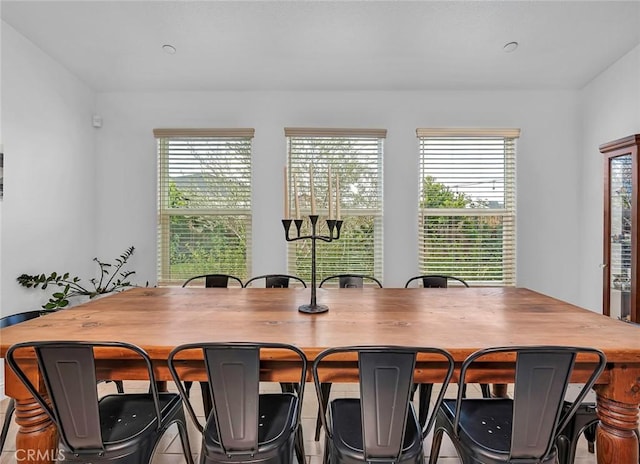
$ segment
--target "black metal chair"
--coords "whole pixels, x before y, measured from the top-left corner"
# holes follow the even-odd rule
[[[469,287],[468,283],[462,279],[454,276],[435,274],[422,275],[411,277],[405,284],[405,288],[409,288],[415,284],[421,284],[423,288],[448,288],[450,280],[459,286]],[[422,423],[427,415],[431,396],[433,388],[433,384],[419,384],[419,416]],[[490,384],[480,384],[482,394],[484,398],[491,398]],[[463,397],[466,396],[466,384],[463,388]],[[414,391],[417,387],[417,386],[414,387]]]
[[[307,288],[307,284],[299,277],[293,275],[279,274],[267,274],[250,278],[245,284],[245,288],[253,286],[256,281],[264,279],[264,288],[288,288],[292,280],[300,284],[305,288]]]
[[[204,280],[204,286],[207,288],[228,288],[230,283],[234,286],[245,287],[241,279],[235,276],[227,274],[217,274],[206,274],[192,277],[185,281],[182,286],[183,288],[193,284],[191,283]],[[200,382],[201,394],[202,394],[204,411],[207,416],[213,406],[209,403],[209,385],[205,382]],[[185,387],[187,394],[190,394],[192,386],[192,382],[186,382]]]
[[[44,311],[40,310],[34,310],[10,315],[0,318],[0,328],[3,328],[15,325],[19,323],[24,322],[28,320],[34,319],[43,315]]]
[[[340,288],[363,288],[367,283],[377,287],[382,288],[382,283],[374,277],[360,274],[337,274],[324,278],[319,285],[320,288],[331,285],[336,286],[336,285]]]
[[[558,449],[558,464],[572,464],[575,462],[577,445],[581,435],[584,434],[587,441],[588,449],[591,454],[595,452],[596,429],[599,421],[596,404],[592,402],[584,402],[578,408],[575,414],[564,428],[559,434],[556,440],[556,445]],[[564,411],[566,412],[571,405],[569,402],[565,402]],[[636,428],[635,432],[640,443],[640,433]]]
[[[55,425],[60,439],[59,454],[61,461],[80,463],[148,463],[160,439],[169,426],[177,424],[185,458],[188,464],[193,463],[190,451],[184,412],[179,395],[172,393],[158,393],[152,363],[146,352],[139,347],[126,343],[112,342],[36,341],[16,344],[10,347],[6,355],[6,362]],[[150,384],[150,393],[136,393],[114,394],[98,397],[96,365],[94,351],[116,350],[123,360],[142,361],[146,365]],[[40,394],[20,364],[21,357],[26,356],[24,350],[34,351],[42,379],[47,391],[47,398]]]
[[[0,328],[3,328],[18,324],[29,320],[37,318],[45,313],[41,310],[34,310],[6,316],[0,319]],[[0,454],[4,448],[4,447],[15,409],[15,402],[13,398],[9,398],[7,407],[5,413],[4,423],[0,435]],[[119,393],[123,393],[123,382],[118,380],[117,381],[113,381]]]
[[[264,288],[289,288],[290,281],[293,281],[305,288],[307,288],[307,286],[303,279],[293,275],[279,274],[265,274],[267,275],[262,275],[251,278],[245,283],[245,288],[249,288],[255,283],[260,280],[264,280]],[[286,383],[280,382],[282,392],[291,392],[294,387],[294,385],[290,383]]]
[[[337,398],[332,400],[327,408],[323,407],[321,419],[325,432],[324,463],[339,464],[385,463],[420,464],[424,462],[423,441],[434,424],[435,414],[421,427],[410,399],[412,385],[418,355],[426,356],[440,367],[448,366],[442,380],[443,387],[436,401],[436,407],[442,402],[454,369],[454,361],[450,354],[443,349],[424,347],[375,346],[352,346],[327,349],[316,357],[311,368],[319,404],[327,404],[321,385],[329,380],[330,373],[323,371],[323,363],[330,364],[334,361],[343,360],[350,354],[357,355],[360,392],[359,398]]]
[[[248,462],[266,464],[282,464],[293,463],[294,450],[300,463],[304,463],[304,449],[300,419],[307,367],[307,359],[303,352],[295,346],[276,343],[193,343],[176,347],[170,354],[168,360],[169,369],[189,414],[197,428],[203,435],[199,463],[203,464],[234,463]],[[260,351],[265,348],[278,355],[299,358],[300,377],[292,392],[259,394],[260,372]],[[211,399],[215,407],[202,425],[198,419],[181,382],[180,366],[187,361],[199,358],[203,360],[211,387]]]
[[[460,384],[464,385],[467,375],[473,363],[507,361],[515,356],[516,362],[514,388],[514,398],[496,398],[464,399],[460,388],[456,399],[445,399],[438,410],[429,462],[436,464],[443,433],[447,433],[457,450],[463,463],[508,464],[519,462],[550,464],[557,462],[557,436],[573,418],[584,398],[606,367],[606,356],[598,349],[557,346],[523,346],[518,347],[500,347],[481,350],[468,357],[461,366]],[[565,407],[565,395],[577,355],[593,358],[593,368],[587,381],[569,407]]]
[[[405,284],[405,288],[409,288],[414,282],[418,282],[422,283],[422,287],[427,288],[446,288],[449,286],[449,282],[452,281],[460,286],[469,287],[468,283],[462,279],[457,277],[446,275],[418,275],[410,278]]]
[[[581,404],[574,415],[569,422],[559,434],[556,440],[556,444],[558,451],[558,464],[572,464],[575,459],[576,449],[580,435],[584,433],[588,446],[588,451],[593,454],[595,450],[596,427],[599,421],[595,403],[590,402],[586,402]],[[571,406],[571,402],[565,402],[563,413],[565,413]]]
[[[340,288],[363,288],[366,281],[375,286],[382,288],[382,283],[374,277],[360,274],[337,274],[324,278],[319,285],[320,288],[330,285],[336,285]],[[314,438],[315,441],[319,441],[321,428],[322,427],[321,418],[322,405],[319,405]],[[323,398],[328,399],[330,395],[331,387],[331,383],[322,383],[323,394]],[[325,410],[328,404],[324,404]]]
[[[205,274],[203,275],[195,276],[190,278],[183,283],[182,287],[186,287],[194,281],[204,279],[204,286],[207,288],[224,288],[229,287],[230,282],[234,284],[237,283],[239,287],[243,287],[244,285],[241,279],[235,276],[226,274]]]

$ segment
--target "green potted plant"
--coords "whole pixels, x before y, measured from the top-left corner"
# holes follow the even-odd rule
[[[48,275],[44,274],[37,274],[33,275],[23,274],[17,278],[18,283],[27,288],[38,288],[45,290],[50,287],[60,288],[51,295],[48,302],[41,307],[48,311],[55,311],[69,306],[69,298],[81,296],[86,296],[90,299],[109,293],[121,291],[129,287],[136,286],[129,280],[136,272],[125,268],[129,259],[133,254],[135,249],[132,245],[124,251],[113,263],[104,262],[97,258],[92,259],[99,265],[100,277],[89,279],[89,285],[84,285],[78,276],[71,276],[69,272],[62,273],[54,272]]]

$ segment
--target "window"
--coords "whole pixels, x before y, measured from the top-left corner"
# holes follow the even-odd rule
[[[154,134],[158,142],[159,169],[158,180],[158,285],[178,284],[192,276],[209,273],[227,273],[246,279],[250,273],[251,227],[251,145],[254,129],[155,129]]]
[[[321,234],[328,234],[325,220],[328,213],[328,172],[330,166],[334,187],[337,178],[339,181],[341,218],[344,222],[339,240],[328,243],[317,241],[317,281],[332,274],[345,273],[357,273],[371,275],[382,281],[382,252],[383,224],[382,211],[383,189],[382,175],[383,145],[387,130],[367,129],[328,129],[284,128],[287,139],[290,201],[295,203],[295,184],[297,184],[298,201],[303,219],[310,214],[309,181],[311,166],[314,173],[314,186]],[[311,280],[311,244],[309,239],[289,243],[288,254],[288,272]],[[309,234],[309,218],[303,222],[303,234]]]
[[[476,130],[462,129],[417,129],[420,147],[419,260],[421,272],[425,274],[444,274],[453,275],[479,285],[515,286],[516,245],[515,220],[515,164],[516,142],[520,131],[516,129]]]

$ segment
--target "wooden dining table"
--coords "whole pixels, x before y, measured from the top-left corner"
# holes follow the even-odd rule
[[[640,396],[640,328],[604,316],[525,288],[409,288],[317,289],[317,301],[330,307],[327,313],[305,314],[296,309],[310,300],[310,289],[218,288],[166,288],[137,288],[83,304],[0,330],[0,351],[3,356],[11,345],[18,342],[40,340],[124,341],[144,348],[152,358],[158,380],[171,380],[166,363],[169,352],[179,344],[207,341],[261,341],[290,343],[300,347],[311,361],[325,348],[349,345],[410,345],[433,346],[448,349],[458,364],[476,350],[493,346],[550,345],[590,346],[601,349],[607,356],[608,366],[595,385],[600,423],[597,434],[597,463],[602,464],[638,464],[638,429]],[[17,450],[35,450],[25,462],[48,463],[49,451],[57,447],[57,432],[49,419],[9,369],[5,367],[6,393],[16,400]],[[140,379],[142,368],[132,360],[111,357],[98,359],[99,375],[106,379]],[[475,372],[473,381],[498,384],[512,382],[513,360],[505,358],[488,362]],[[270,356],[267,350],[263,359],[265,380],[294,381],[294,370],[288,360]],[[593,360],[578,358],[572,382],[584,381]],[[336,365],[333,381],[355,381],[354,370]],[[44,390],[34,361],[28,353],[20,361],[26,364],[31,378]],[[206,380],[205,371],[184,365],[190,380]],[[418,371],[416,381],[436,381],[431,369]],[[332,365],[324,367],[330,373]]]

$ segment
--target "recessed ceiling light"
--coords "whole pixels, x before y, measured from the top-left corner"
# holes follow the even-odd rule
[[[167,44],[166,44],[162,46],[162,48],[166,54],[171,54],[171,55],[176,53],[176,49],[174,46]]]
[[[510,53],[515,51],[518,47],[519,43],[514,41],[512,42],[506,43],[503,48],[503,51],[506,53]]]

